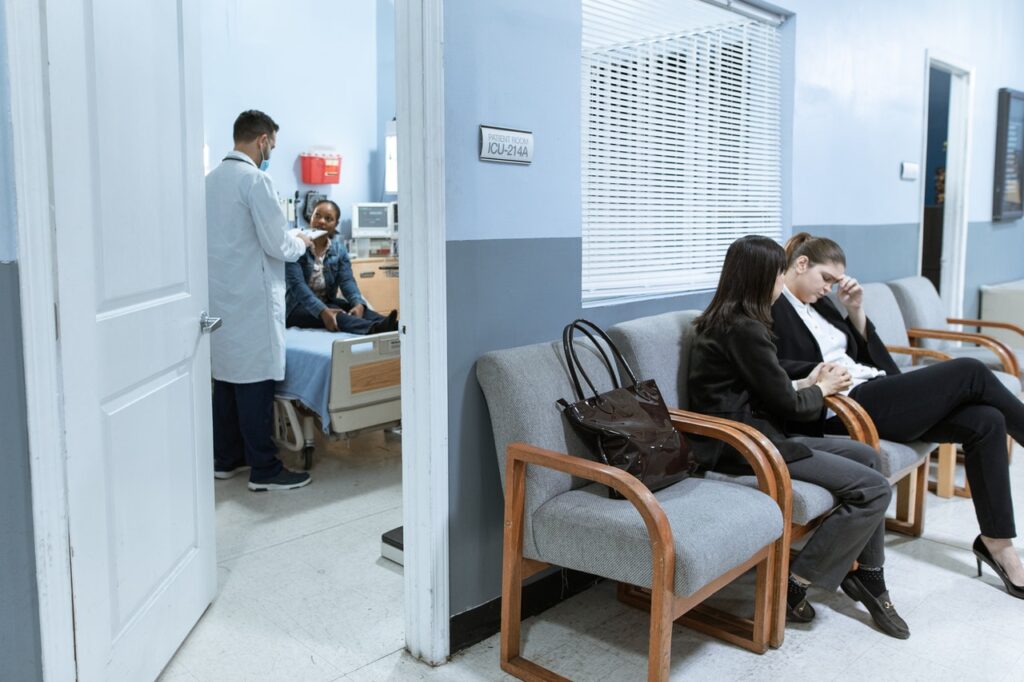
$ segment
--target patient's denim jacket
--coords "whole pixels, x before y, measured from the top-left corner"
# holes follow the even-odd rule
[[[343,298],[352,306],[359,304],[367,305],[354,278],[349,255],[340,237],[336,236],[330,242],[324,258],[324,275],[327,291],[332,292],[330,299],[335,298],[339,287]],[[317,318],[326,306],[307,285],[315,258],[308,249],[296,262],[286,264],[287,300],[286,314],[290,315],[300,306],[313,316]]]

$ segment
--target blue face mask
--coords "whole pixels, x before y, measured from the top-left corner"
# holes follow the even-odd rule
[[[270,160],[269,159],[269,153],[264,154],[262,146],[260,149],[261,155],[263,159],[259,165],[259,169],[265,173],[269,167]]]

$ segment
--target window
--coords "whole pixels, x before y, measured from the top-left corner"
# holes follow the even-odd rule
[[[727,246],[737,237],[753,233],[782,238],[779,18],[748,9],[742,14],[696,0],[583,0],[582,107],[583,301],[584,305],[714,289]]]

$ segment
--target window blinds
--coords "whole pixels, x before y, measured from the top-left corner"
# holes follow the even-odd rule
[[[739,236],[754,233],[781,239],[780,48],[777,21],[755,19],[696,0],[583,0],[582,105],[583,304],[714,289],[727,246]]]

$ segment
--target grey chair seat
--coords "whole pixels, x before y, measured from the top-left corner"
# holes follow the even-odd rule
[[[745,486],[693,477],[659,491],[655,495],[665,512],[673,532],[676,558],[674,590],[677,597],[692,594],[781,536],[783,525],[780,509],[770,497]],[[639,513],[628,501],[610,499],[603,485],[593,484],[559,494],[542,504],[533,514],[532,533],[537,555],[526,554],[531,558],[592,573],[642,587],[651,587],[651,554],[647,529]]]
[[[901,443],[880,439],[881,471],[890,481],[895,482],[923,462],[938,445],[923,441],[916,441],[905,443]]]
[[[815,484],[797,480],[792,480],[792,522],[799,525],[804,525],[835,508],[837,503],[833,495],[825,489]],[[757,481],[755,476],[751,475],[736,476],[717,472],[705,472],[705,478],[709,480],[725,481],[757,489]]]

